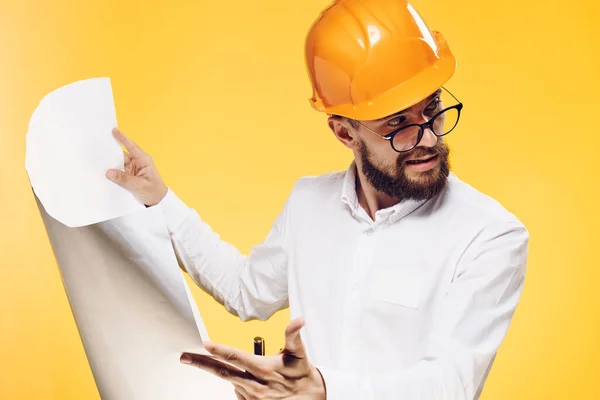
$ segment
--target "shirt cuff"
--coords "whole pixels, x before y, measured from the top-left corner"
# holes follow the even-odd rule
[[[170,234],[174,234],[189,216],[191,209],[181,200],[177,196],[169,187],[167,193],[163,198],[156,206],[161,210],[165,220],[167,228]]]
[[[316,366],[323,378],[325,384],[326,396],[326,400],[343,400],[355,398],[359,392],[358,382],[358,378],[355,374],[342,372],[332,369]]]

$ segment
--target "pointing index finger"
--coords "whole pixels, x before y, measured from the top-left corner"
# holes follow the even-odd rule
[[[117,128],[114,128],[112,131],[114,137],[126,148],[130,155],[134,158],[138,158],[145,154],[142,149]]]

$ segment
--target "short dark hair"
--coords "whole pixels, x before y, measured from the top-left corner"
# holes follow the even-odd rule
[[[347,117],[342,117],[347,120],[351,126],[355,129],[358,129],[359,125],[357,121],[354,119]]]

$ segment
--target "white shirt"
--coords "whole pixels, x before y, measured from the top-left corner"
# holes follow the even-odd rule
[[[243,320],[268,318],[277,311],[289,306],[292,318],[302,317],[307,321],[301,334],[310,360],[322,373],[326,384],[328,400],[356,399],[447,400],[469,400],[478,398],[497,351],[507,331],[523,287],[529,236],[523,224],[496,201],[482,194],[450,174],[446,190],[428,201],[404,201],[392,207],[378,211],[374,222],[357,201],[354,163],[348,171],[303,178],[298,181],[265,241],[246,255],[221,240],[192,208],[188,208],[170,189],[161,204],[180,264],[198,284]]]

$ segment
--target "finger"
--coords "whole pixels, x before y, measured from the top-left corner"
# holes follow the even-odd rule
[[[255,356],[240,350],[222,345],[208,342],[204,342],[206,350],[216,357],[221,359],[226,362],[234,365],[260,378],[265,378],[263,370],[264,370],[263,365],[267,358]]]
[[[273,399],[276,397],[269,396],[270,390],[268,386],[260,385],[250,387],[248,386],[242,386],[233,384],[236,389],[236,395],[240,398],[249,400],[260,399]],[[282,398],[278,396],[277,398]]]
[[[126,148],[129,153],[131,157],[135,159],[140,158],[146,155],[142,149],[117,128],[114,128],[112,131],[114,137]]]
[[[246,388],[255,385],[261,386],[260,384],[254,376],[248,372],[227,364],[211,357],[195,354],[183,353],[180,359],[182,363],[200,368],[234,384],[242,386]]]
[[[135,165],[131,157],[127,152],[123,152],[124,158],[124,169],[126,173],[126,174],[135,175],[134,167]]]
[[[249,394],[248,393],[243,387],[238,385],[234,385],[235,389],[235,393],[238,400],[246,400],[250,398]]]
[[[124,157],[124,169],[126,173],[127,174],[136,176],[135,166],[136,164],[128,153],[124,152],[123,151]]]
[[[299,318],[290,322],[290,323],[286,329],[285,336],[285,346],[282,352],[293,356],[297,358],[302,359],[306,358],[305,349],[301,338],[300,331],[304,325],[305,321],[301,318]]]
[[[111,169],[106,172],[106,177],[111,181],[118,184],[128,190],[132,191],[140,185],[143,179],[124,172],[119,170]]]
[[[136,175],[135,170],[135,163],[133,162],[129,162],[131,163],[126,163],[124,167],[125,171],[126,174],[134,176]]]

